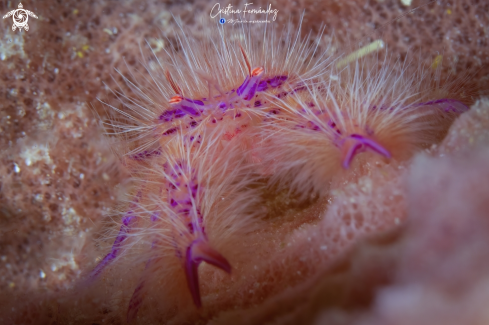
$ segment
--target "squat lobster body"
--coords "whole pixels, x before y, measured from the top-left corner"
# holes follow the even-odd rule
[[[147,255],[143,274],[129,302],[127,317],[129,321],[135,318],[148,290],[148,278],[172,258],[177,258],[184,273],[193,302],[199,308],[202,304],[197,268],[203,261],[230,274],[233,265],[214,247],[209,237],[209,223],[218,224],[215,219],[230,226],[219,225],[231,231],[240,231],[234,224],[246,222],[246,216],[236,210],[229,215],[219,215],[220,197],[235,197],[254,180],[246,178],[258,160],[254,153],[258,141],[250,136],[252,130],[258,130],[268,117],[267,109],[271,100],[269,95],[283,92],[286,87],[297,88],[304,83],[316,79],[330,66],[330,56],[316,51],[318,46],[308,44],[308,40],[300,41],[287,35],[278,39],[272,31],[263,39],[270,47],[252,46],[251,34],[237,33],[237,39],[245,40],[249,49],[245,50],[240,42],[229,41],[224,36],[214,43],[215,53],[208,51],[201,45],[185,38],[184,57],[174,53],[161,63],[165,78],[156,82],[153,92],[135,86],[127,80],[130,89],[138,96],[129,98],[122,92],[116,93],[127,110],[111,107],[127,119],[123,123],[107,122],[109,128],[122,139],[121,159],[137,180],[134,198],[127,209],[111,250],[92,271],[90,279],[95,280],[106,268],[122,259],[137,247]],[[169,247],[173,248],[173,257],[161,253]],[[152,238],[149,245],[139,238],[139,234],[145,238]],[[256,62],[261,65],[253,69],[250,62]],[[224,64],[230,69],[222,70]]]
[[[280,191],[307,196],[314,192],[326,193],[333,176],[355,170],[364,163],[368,151],[384,161],[408,159],[414,152],[433,145],[454,119],[468,108],[460,100],[447,98],[447,90],[430,88],[429,74],[421,75],[424,79],[406,78],[387,69],[358,60],[339,71],[332,66],[332,56],[327,49],[319,49],[319,41],[301,40],[288,34],[281,38],[270,32],[262,34],[237,32],[229,37],[221,26],[219,38],[210,40],[211,47],[182,36],[179,52],[166,50],[167,57],[158,60],[160,71],[154,74],[149,67],[141,79],[152,82],[142,87],[124,77],[131,94],[115,92],[124,108],[112,107],[120,119],[107,122],[107,126],[120,140],[119,153],[135,182],[131,201],[123,208],[121,224],[116,225],[112,248],[93,270],[89,278],[95,280],[106,268],[126,264],[133,268],[145,266],[128,302],[127,320],[134,319],[163,269],[170,269],[170,278],[183,277],[188,288],[182,301],[191,299],[196,307],[208,306],[209,294],[199,284],[199,265],[203,262],[211,265],[212,277],[217,278],[233,272],[233,255],[225,247],[235,236],[237,241],[259,227],[261,220],[250,218],[251,204],[242,200],[242,207],[232,203],[264,182]],[[176,302],[168,309],[182,307]],[[219,295],[222,291],[216,289],[212,294]],[[402,70],[403,65],[392,65]]]

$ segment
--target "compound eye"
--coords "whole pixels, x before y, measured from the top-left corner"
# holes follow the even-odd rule
[[[183,100],[183,96],[179,95],[176,95],[172,97],[169,101],[170,104],[175,104],[179,103]]]
[[[257,76],[263,73],[264,72],[264,68],[260,67],[256,67],[258,68],[253,69],[251,73],[251,75],[252,77]]]

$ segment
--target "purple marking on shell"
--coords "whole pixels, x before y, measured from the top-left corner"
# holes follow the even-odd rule
[[[311,130],[318,131],[320,129],[318,125],[311,121],[308,121],[307,124],[309,125],[307,125]]]
[[[204,106],[205,105],[203,101],[184,98],[181,102],[172,106],[178,107],[172,110],[168,110],[162,113],[159,118],[162,121],[168,122],[175,118],[181,118],[187,115],[200,116],[200,112],[194,105]],[[183,103],[185,102],[189,103],[186,105]]]
[[[281,86],[283,83],[283,82],[287,80],[288,76],[276,76],[268,80],[269,85],[273,88]]]
[[[198,186],[199,188],[198,184],[193,185],[191,188],[192,196],[195,200],[198,190]]]
[[[181,108],[187,113],[194,116],[200,116],[200,112],[196,109],[190,106],[182,105],[181,104]]]
[[[200,100],[196,100],[190,99],[185,98],[184,100],[185,100],[192,103],[202,106],[204,106],[204,102]]]
[[[150,151],[146,150],[137,154],[130,156],[131,159],[141,161],[139,160],[143,160],[147,158],[151,158],[152,157],[161,155],[161,151],[157,150],[154,150]]]
[[[124,218],[123,219],[123,225],[127,227],[134,221],[135,221],[136,217],[137,216],[131,215],[128,216]],[[117,243],[117,238],[116,241]]]
[[[153,212],[150,219],[153,223],[154,222],[158,219],[159,215],[159,214],[158,212],[154,212],[154,214]]]
[[[263,104],[260,103],[262,102],[258,100],[254,102],[254,107],[259,107]]]
[[[375,105],[370,108],[372,110],[378,110],[383,111],[387,110],[392,111],[394,110],[394,107],[388,106],[377,106]]]
[[[341,135],[341,131],[336,127],[336,123],[332,120],[330,119],[328,122],[328,126],[329,126],[334,129],[337,133]]]
[[[162,134],[162,135],[166,135],[164,136],[169,135],[175,133],[177,130],[177,128],[171,128],[169,129]]]
[[[295,88],[291,91],[293,92],[297,92],[302,91],[307,89],[307,87],[305,86],[301,86],[296,88]]]
[[[190,209],[184,209],[186,208],[182,209],[181,209],[176,212],[181,213],[185,215],[189,215],[190,211]]]
[[[171,120],[174,112],[173,110],[170,110],[163,112],[160,116],[159,118],[160,120],[167,121],[167,122]]]
[[[179,118],[181,118],[185,116],[187,114],[181,109],[175,109],[174,112],[174,117],[178,119]]]
[[[193,234],[194,232],[194,224],[191,222],[190,221],[187,225],[187,227],[189,231],[190,234]]]
[[[284,92],[280,92],[277,96],[277,98],[279,98],[286,97],[289,93],[290,92],[282,91]],[[303,110],[305,109],[303,108],[302,108]]]
[[[198,126],[196,125],[199,124],[195,121],[191,121],[189,125],[192,127]]]
[[[267,81],[263,80],[261,81],[260,81],[257,87],[257,91],[259,92],[267,90],[268,86],[268,85]]]
[[[187,114],[181,109],[177,108],[178,109],[170,110],[166,111],[161,114],[159,118],[162,122],[163,121],[167,122],[173,120],[173,118],[181,118]]]

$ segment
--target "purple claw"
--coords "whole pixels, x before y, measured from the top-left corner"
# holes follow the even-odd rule
[[[354,156],[361,151],[363,145],[360,143],[356,142],[355,144],[351,146],[347,152],[345,157],[344,157],[342,165],[344,169],[348,169]]]
[[[202,306],[200,292],[198,276],[198,267],[201,262],[206,262],[231,274],[231,266],[227,260],[222,255],[212,248],[210,246],[206,240],[201,239],[197,239],[188,246],[185,258],[185,271],[188,285],[195,305],[199,308]]]
[[[137,217],[128,212],[128,215],[122,220],[123,224],[121,226],[120,230],[112,247],[111,252],[106,255],[99,263],[90,274],[89,279],[93,280],[116,258],[121,250],[121,245],[127,237],[129,230],[136,221]]]
[[[346,141],[353,138],[354,143],[350,145],[344,156],[342,165],[344,169],[348,169],[355,155],[368,149],[369,149],[389,159],[391,158],[390,152],[374,140],[366,138],[358,134],[352,134]]]
[[[390,152],[382,146],[375,141],[364,137],[360,135],[356,134],[352,134],[350,137],[354,139],[356,139],[366,146],[371,149],[375,152],[389,159],[391,156]]]

